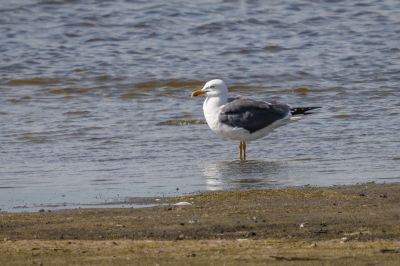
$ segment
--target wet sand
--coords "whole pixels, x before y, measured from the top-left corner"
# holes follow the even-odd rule
[[[41,264],[52,264],[141,265],[172,265],[195,264],[260,265],[268,262],[280,265],[295,265],[300,263],[310,265],[363,264],[396,265],[400,259],[400,184],[370,184],[321,188],[304,187],[298,188],[213,192],[174,198],[162,199],[166,205],[137,209],[80,209],[51,212],[44,211],[35,213],[0,213],[0,265]],[[190,202],[190,206],[174,206],[175,202]]]

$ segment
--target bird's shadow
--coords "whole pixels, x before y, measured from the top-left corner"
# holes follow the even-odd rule
[[[278,176],[280,176],[280,171],[283,167],[283,163],[272,161],[249,160],[245,161],[235,160],[237,161],[209,161],[202,164],[202,169],[205,179],[207,190],[245,189],[269,187],[275,187],[281,185],[278,181]]]

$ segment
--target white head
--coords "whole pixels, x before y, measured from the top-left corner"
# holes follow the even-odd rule
[[[208,97],[227,97],[228,95],[228,89],[224,81],[220,79],[214,79],[209,81],[204,85],[202,89],[198,90],[192,92],[192,96],[206,95]]]

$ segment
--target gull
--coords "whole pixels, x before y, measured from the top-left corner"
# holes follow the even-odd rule
[[[192,92],[192,97],[203,95],[207,96],[202,106],[205,118],[210,129],[219,136],[225,139],[236,140],[240,141],[239,148],[239,156],[240,160],[246,160],[246,143],[266,136],[276,128],[286,124],[291,121],[298,120],[300,115],[306,115],[308,111],[321,107],[302,107],[292,108],[286,104],[275,102],[271,102],[242,98],[233,98],[229,97],[228,88],[224,81],[220,79],[214,79],[205,83],[202,89],[199,89]]]

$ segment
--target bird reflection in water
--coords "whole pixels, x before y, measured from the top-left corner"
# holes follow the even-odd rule
[[[207,190],[215,191],[215,190],[238,189],[265,188],[278,186],[283,184],[278,182],[278,176],[281,182],[282,173],[279,172],[283,168],[282,163],[271,161],[248,160],[250,161],[214,161],[204,162],[202,166],[206,182],[206,186]]]

